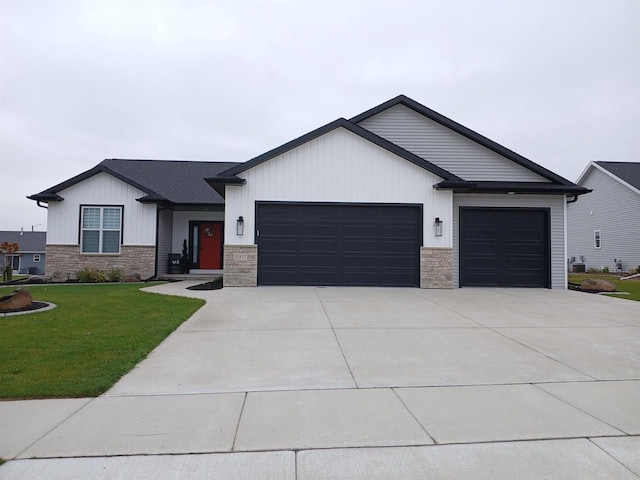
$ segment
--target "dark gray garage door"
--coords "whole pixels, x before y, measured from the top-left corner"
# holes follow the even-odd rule
[[[460,212],[460,286],[533,287],[550,287],[549,210],[539,209],[469,208],[461,207]]]
[[[257,203],[258,283],[262,285],[334,285],[387,286],[419,286],[419,249],[422,242],[421,208],[416,206],[298,203]]]

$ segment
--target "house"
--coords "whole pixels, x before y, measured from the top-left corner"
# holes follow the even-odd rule
[[[0,231],[0,243],[7,242],[10,244],[14,243],[18,244],[19,249],[14,253],[6,255],[0,252],[0,264],[4,266],[8,260],[13,268],[13,274],[44,274],[45,270],[45,258],[46,232],[24,231]],[[11,259],[4,258],[8,255]]]
[[[577,271],[608,268],[612,272],[618,270],[627,271],[640,267],[640,162],[620,162],[594,161],[589,164],[579,177],[576,183],[594,191],[578,202],[568,204],[568,255],[571,269]]]
[[[105,268],[115,265],[150,277],[166,272],[168,253],[181,252],[183,241],[187,240],[192,270],[224,269],[224,286],[287,285],[368,285],[443,288],[478,286],[566,288],[566,203],[589,191],[571,182],[467,128],[402,95],[348,120],[341,118],[244,163],[176,162],[133,160],[106,160],[93,169],[30,197],[49,209],[48,272],[72,272],[87,264]]]
[[[236,163],[107,159],[91,169],[29,198],[48,208],[47,274],[64,279],[75,276],[76,272],[87,267],[105,270],[120,268],[127,274],[137,274],[145,279],[168,273],[168,254],[182,252],[183,244],[187,240],[192,270],[214,270],[222,268],[222,226],[224,219],[224,200],[203,179],[234,166]]]

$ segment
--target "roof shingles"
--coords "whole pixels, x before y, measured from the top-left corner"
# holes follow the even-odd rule
[[[623,181],[640,190],[640,162],[621,162],[597,161],[596,164],[605,169]]]

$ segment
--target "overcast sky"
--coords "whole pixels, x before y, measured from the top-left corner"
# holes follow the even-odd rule
[[[46,230],[46,211],[25,198],[93,167],[105,158],[127,158],[244,161],[340,117],[349,118],[402,93],[573,181],[592,160],[640,161],[640,1],[384,1],[215,2],[211,1],[66,1],[0,0],[0,230]]]

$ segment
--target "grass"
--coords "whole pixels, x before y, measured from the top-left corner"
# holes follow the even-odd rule
[[[616,285],[616,290],[620,292],[628,292],[630,295],[608,295],[610,296],[623,299],[630,300],[640,301],[640,279],[620,280],[618,276],[614,275],[597,273],[595,274],[588,273],[582,274],[577,274],[571,273],[569,276],[569,282],[578,283],[578,284],[587,279],[603,279],[611,282]]]
[[[119,378],[130,370],[164,339],[204,304],[203,300],[152,294],[140,291],[141,284],[106,284],[102,285],[64,285],[28,286],[34,300],[52,302],[58,306],[51,311],[7,317],[0,315],[0,399],[11,399],[97,396],[109,389]],[[14,289],[0,287],[0,296],[5,295]]]

